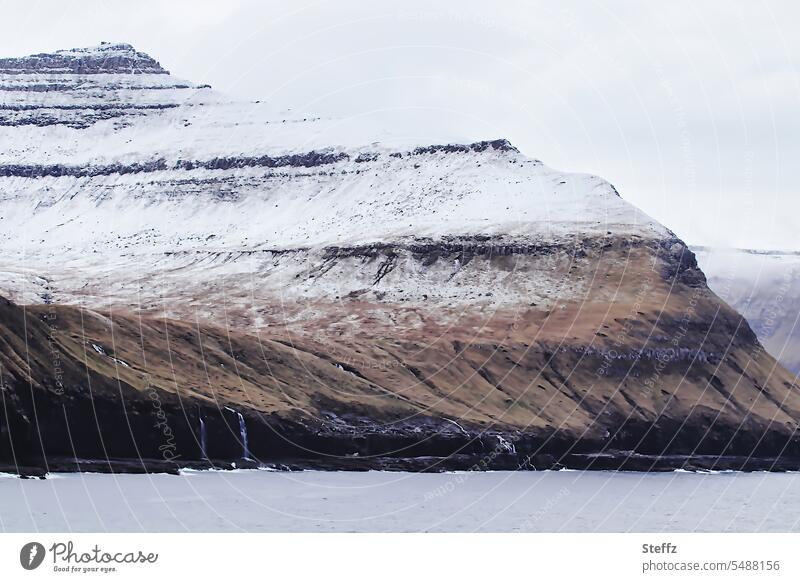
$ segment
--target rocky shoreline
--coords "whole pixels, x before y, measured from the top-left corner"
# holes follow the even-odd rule
[[[263,462],[250,459],[233,461],[222,460],[181,462],[158,459],[78,459],[57,457],[38,464],[19,466],[0,463],[0,473],[16,474],[21,478],[44,478],[53,473],[116,474],[178,474],[184,470],[207,471],[258,470],[291,472],[300,471],[382,471],[428,473],[438,473],[460,471],[553,471],[564,470],[587,471],[620,471],[645,473],[682,471],[691,472],[800,472],[800,457],[752,457],[733,455],[645,455],[623,450],[593,454],[569,454],[559,457],[552,455],[521,456],[516,454],[478,455],[472,454],[458,454],[447,457],[386,457],[292,458]]]

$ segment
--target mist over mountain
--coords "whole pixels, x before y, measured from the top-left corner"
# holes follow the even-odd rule
[[[709,286],[723,299],[745,316],[760,340],[771,354],[777,358],[786,368],[795,374],[800,374],[800,323],[798,319],[800,312],[800,253],[788,251],[767,251],[700,247],[694,249],[702,267],[709,276]]]

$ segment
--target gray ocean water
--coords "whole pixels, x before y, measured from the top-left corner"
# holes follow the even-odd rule
[[[651,474],[567,471],[424,474],[374,472],[278,472],[254,471],[187,472],[181,475],[122,475],[78,474],[54,475],[46,480],[26,480],[0,475],[0,530],[10,532],[240,532],[688,532],[783,532],[800,530],[800,474],[746,473],[669,473]]]

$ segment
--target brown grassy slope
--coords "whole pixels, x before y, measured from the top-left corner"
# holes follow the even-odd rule
[[[704,450],[720,451],[730,444],[735,452],[778,451],[795,435],[800,403],[792,377],[763,350],[743,319],[708,290],[690,263],[643,247],[610,249],[576,263],[569,276],[584,280],[584,296],[555,301],[545,309],[522,302],[430,307],[366,301],[362,298],[316,305],[317,319],[257,334],[203,322],[180,321],[117,311],[102,313],[65,306],[35,306],[23,310],[9,303],[3,304],[0,360],[3,375],[22,417],[31,417],[31,393],[37,396],[49,442],[65,438],[67,424],[89,426],[82,438],[97,450],[104,433],[123,432],[122,439],[138,444],[143,429],[152,433],[153,392],[186,433],[185,438],[195,441],[198,409],[213,411],[228,406],[255,414],[310,423],[322,431],[333,421],[363,432],[418,425],[428,432],[431,418],[475,430],[493,428],[589,443],[589,447],[616,446],[651,452]],[[63,373],[63,396],[54,380],[56,363]],[[337,324],[347,317],[352,324],[346,334]],[[66,422],[53,402],[69,413]],[[388,322],[415,321],[413,326]]]
[[[303,325],[258,334],[213,325],[112,312],[103,314],[71,307],[37,306],[28,310],[37,323],[28,323],[28,348],[19,339],[25,332],[16,313],[3,329],[3,370],[45,392],[54,390],[47,334],[53,337],[68,369],[67,395],[78,399],[89,394],[98,399],[146,400],[147,387],[155,387],[167,402],[191,415],[192,406],[219,408],[226,405],[278,417],[319,422],[336,415],[354,426],[404,426],[438,417],[471,428],[490,427],[651,451],[723,448],[728,441],[745,453],[792,437],[800,417],[800,401],[790,375],[763,351],[743,319],[715,296],[690,270],[670,270],[670,262],[645,247],[599,254],[571,275],[587,280],[585,296],[557,302],[545,310],[529,305],[485,305],[475,309],[409,306],[354,300],[318,305],[320,317]],[[358,321],[347,334],[334,324],[346,317]],[[391,320],[422,322],[413,326],[385,325]],[[393,317],[375,317],[383,311]]]

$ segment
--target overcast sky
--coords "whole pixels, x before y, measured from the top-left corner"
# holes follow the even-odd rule
[[[209,84],[233,96],[273,101],[280,108],[305,109],[323,114],[356,115],[397,109],[415,113],[413,131],[441,137],[456,135],[469,139],[506,137],[522,151],[558,169],[599,174],[614,183],[623,196],[674,230],[689,243],[762,248],[800,249],[800,198],[796,187],[800,173],[800,34],[800,3],[792,1],[527,2],[445,1],[360,2],[138,1],[0,1],[0,55],[13,56],[96,44],[102,41],[126,41],[154,57],[179,77]]]

